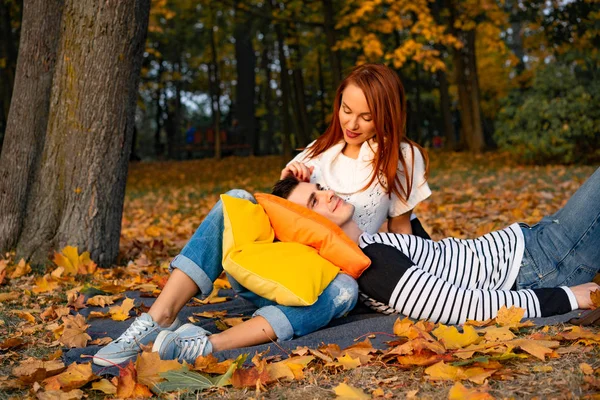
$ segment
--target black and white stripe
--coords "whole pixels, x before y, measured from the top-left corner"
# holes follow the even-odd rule
[[[525,318],[542,317],[571,311],[573,305],[567,288],[511,290],[520,266],[523,250],[524,240],[519,226],[515,224],[503,230],[491,233],[473,240],[465,240],[450,238],[437,242],[409,235],[384,233],[364,234],[360,237],[359,245],[372,259],[373,264],[386,264],[385,268],[379,270],[388,280],[390,268],[395,272],[396,285],[389,285],[391,293],[376,293],[382,291],[380,286],[376,292],[371,291],[370,306],[388,313],[381,301],[388,298],[389,307],[412,318],[452,324],[464,323],[467,319],[482,320],[495,317],[502,306],[516,306],[526,309]],[[385,252],[368,250],[382,244],[393,247],[410,259],[394,264],[387,261],[395,255]],[[367,285],[373,286],[373,273],[369,278]],[[361,290],[368,293],[370,288],[361,286]],[[397,257],[405,257],[396,253]]]

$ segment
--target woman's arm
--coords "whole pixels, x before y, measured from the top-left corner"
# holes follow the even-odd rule
[[[392,233],[405,234],[413,234],[410,219],[412,213],[412,209],[408,211],[395,217],[388,218],[388,231]]]

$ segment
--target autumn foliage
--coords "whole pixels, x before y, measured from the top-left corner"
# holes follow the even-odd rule
[[[539,327],[522,320],[523,309],[502,309],[495,319],[482,322],[469,322],[459,328],[398,317],[392,332],[365,332],[347,349],[330,342],[314,348],[296,348],[285,358],[252,353],[234,360],[218,361],[214,356],[200,357],[191,365],[161,360],[147,348],[136,360],[119,368],[119,375],[107,378],[93,373],[88,359],[65,366],[61,356],[68,349],[108,343],[113,338],[90,335],[89,324],[95,317],[130,321],[145,308],[122,293],[137,290],[148,296],[157,296],[166,281],[168,261],[180,250],[220,193],[234,187],[265,191],[278,175],[280,158],[226,159],[218,163],[207,161],[132,165],[123,221],[120,265],[107,269],[98,268],[82,248],[67,247],[53,255],[46,270],[33,269],[24,261],[7,254],[0,260],[0,358],[2,365],[0,388],[2,392],[34,396],[40,399],[79,398],[93,394],[115,398],[142,398],[185,391],[199,391],[216,396],[275,393],[291,394],[298,387],[317,390],[313,395],[361,399],[403,397],[418,397],[487,399],[507,396],[503,388],[533,384],[527,378],[566,375],[579,387],[579,393],[593,393],[600,389],[599,369],[593,360],[597,357],[600,341],[599,329],[567,325]],[[445,236],[471,237],[520,219],[530,223],[559,207],[592,171],[593,167],[520,167],[503,154],[474,158],[446,153],[434,153],[430,183],[435,194],[416,210],[428,229],[438,239]],[[211,317],[221,330],[240,323],[243,318],[198,309],[189,322]],[[387,347],[376,350],[369,340],[379,334],[387,340]],[[228,301],[216,290],[204,303]],[[569,392],[571,386],[553,380],[552,389]],[[216,288],[228,288],[228,281],[219,279]],[[79,312],[85,307],[91,310],[87,319]],[[592,294],[596,305],[600,304],[600,292]]]

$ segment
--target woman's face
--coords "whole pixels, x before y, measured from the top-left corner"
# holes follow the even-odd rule
[[[349,84],[342,92],[341,105],[339,111],[339,118],[345,141],[349,147],[358,148],[366,141],[375,136],[376,132],[372,113],[368,106],[366,98],[362,90],[357,86],[353,84]]]

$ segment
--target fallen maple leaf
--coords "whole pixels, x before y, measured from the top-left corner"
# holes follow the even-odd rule
[[[436,328],[432,332],[444,346],[447,349],[459,349],[475,343],[479,342],[480,338],[477,332],[473,327],[468,325],[463,327],[463,333],[459,333],[455,326],[448,326],[441,324]]]
[[[0,350],[16,349],[22,346],[25,342],[23,338],[17,337],[11,337],[13,338],[8,338],[2,342],[0,342]]]
[[[90,274],[96,271],[97,265],[90,259],[90,255],[87,251],[79,255],[77,247],[69,246],[64,247],[59,254],[55,252],[53,262],[59,267],[64,268],[65,275]]]
[[[345,370],[349,370],[354,369],[360,366],[361,364],[360,360],[357,358],[353,358],[349,355],[347,354],[345,355],[337,358],[337,361],[328,363],[324,366],[331,366],[336,367],[341,366]]]
[[[503,305],[498,312],[496,319],[496,323],[501,326],[516,327],[520,327],[520,322],[524,315],[525,311],[524,309],[512,306],[508,309]]]
[[[477,388],[469,389],[464,386],[458,381],[450,390],[448,394],[448,400],[492,400],[495,398],[486,392]]]
[[[545,361],[545,355],[553,352],[552,348],[557,348],[561,344],[557,341],[545,341],[539,340],[519,339],[515,339],[504,343],[510,345],[521,348],[524,351],[538,358],[543,361]]]
[[[35,323],[35,317],[30,313],[25,311],[17,310],[12,310],[11,313],[26,321],[30,323]]]
[[[122,399],[131,398],[148,398],[153,396],[147,386],[144,385],[137,382],[137,373],[132,361],[124,368],[120,368],[120,372],[117,387],[117,397]]]
[[[182,365],[176,360],[161,360],[159,354],[156,352],[147,352],[145,351],[140,354],[135,363],[135,367],[137,374],[137,382],[151,388],[156,384],[164,379],[158,374],[169,371],[181,369]]]
[[[129,314],[130,310],[134,307],[134,300],[126,297],[123,301],[121,305],[114,306],[109,309],[109,313],[112,319],[118,321],[123,321],[129,318]]]
[[[74,363],[68,366],[66,371],[46,379],[43,382],[46,390],[58,390],[67,391],[81,387],[89,382],[98,379],[92,372],[91,363],[80,364]]]
[[[333,389],[337,397],[342,397],[345,399],[355,399],[364,400],[372,398],[368,395],[361,389],[353,387],[344,383],[341,383]]]
[[[592,375],[594,372],[594,370],[589,364],[585,363],[580,363],[579,365],[580,369],[584,375]]]
[[[0,302],[10,301],[18,299],[21,295],[19,292],[13,291],[14,292],[4,293],[0,293]]]
[[[32,271],[31,266],[22,258],[16,266],[14,271],[8,276],[12,279],[16,279],[28,274]]]
[[[59,360],[45,361],[32,358],[28,358],[12,370],[12,374],[24,383],[30,384],[34,382],[39,382],[46,378],[57,374],[65,370],[65,366],[63,362]]]
[[[117,389],[115,385],[110,381],[106,379],[101,379],[100,381],[94,382],[92,384],[92,390],[97,390],[102,392],[106,394],[115,394],[117,393]]]
[[[86,302],[87,305],[102,307],[104,307],[108,305],[111,305],[116,301],[122,298],[124,296],[120,295],[97,295],[88,299]]]
[[[59,339],[61,343],[68,347],[81,348],[86,347],[87,343],[91,338],[86,332],[89,325],[85,323],[85,318],[80,314],[73,316],[67,316],[63,317],[64,329]]]
[[[58,390],[41,391],[36,393],[36,397],[40,400],[76,400],[80,399],[84,396],[84,392],[78,389],[74,389],[66,392]]]
[[[217,358],[214,355],[210,354],[206,356],[200,356],[195,360],[194,369],[195,370],[200,372],[216,374],[224,374],[229,368],[233,362],[233,360],[226,360],[222,362],[218,362]]]
[[[515,334],[510,330],[510,327],[506,326],[498,327],[492,326],[484,329],[481,331],[485,332],[484,339],[490,342],[510,340],[515,338]]]
[[[38,294],[42,293],[51,292],[55,290],[60,284],[54,280],[48,275],[43,276],[43,277],[36,279],[36,283],[32,290],[33,293]]]

